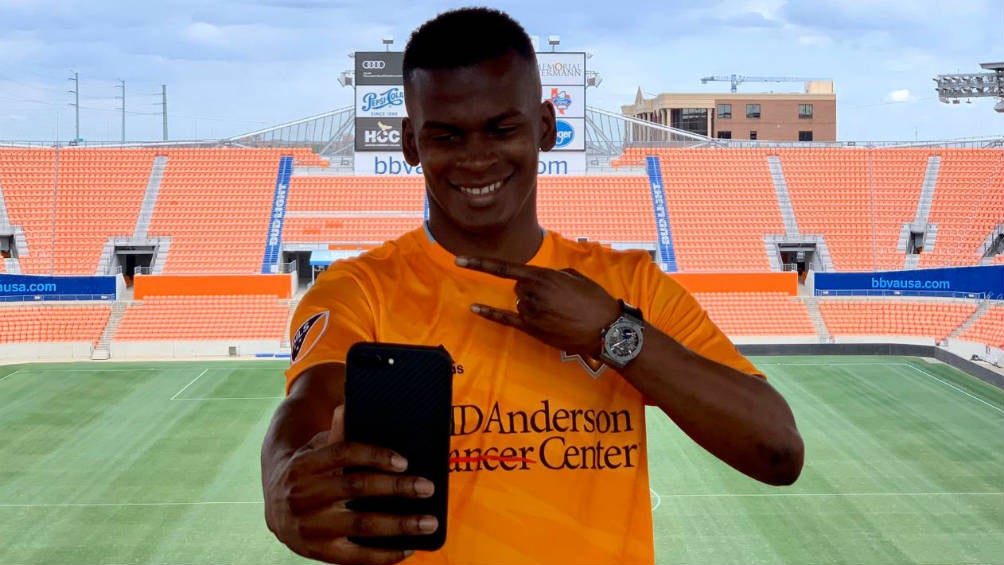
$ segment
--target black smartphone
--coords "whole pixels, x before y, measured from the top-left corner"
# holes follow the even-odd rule
[[[427,478],[435,484],[435,493],[431,498],[369,497],[352,500],[347,506],[355,511],[415,515],[434,515],[440,523],[437,531],[429,535],[370,537],[354,537],[350,540],[364,546],[391,549],[436,550],[445,543],[447,520],[447,503],[452,405],[452,360],[445,348],[385,343],[363,342],[352,346],[347,353],[345,393],[345,436],[347,441],[375,445],[391,449],[408,459],[406,474]],[[352,468],[345,472],[357,472],[362,469]]]

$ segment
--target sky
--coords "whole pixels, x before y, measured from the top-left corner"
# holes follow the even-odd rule
[[[127,140],[161,140],[161,85],[166,83],[169,139],[220,139],[352,105],[352,90],[337,83],[340,72],[351,68],[353,51],[381,50],[383,37],[394,37],[394,49],[403,49],[411,30],[440,12],[469,2],[374,0],[364,2],[313,0],[0,0],[0,141],[65,141],[74,137],[73,72],[79,75],[80,135],[89,141],[121,139],[120,80],[125,82]],[[993,111],[994,98],[973,99],[971,104],[946,105],[938,101],[932,78],[938,74],[984,72],[979,63],[1004,60],[1004,0],[623,0],[497,1],[488,5],[507,11],[535,37],[560,36],[560,50],[589,52],[588,68],[599,72],[604,82],[587,93],[588,105],[619,112],[622,105],[632,103],[639,88],[648,96],[665,92],[728,92],[728,82],[701,83],[699,78],[710,75],[824,77],[833,79],[837,96],[837,137],[844,141],[916,141],[1004,135],[1004,114]],[[747,83],[740,85],[740,92],[795,92],[802,83]]]

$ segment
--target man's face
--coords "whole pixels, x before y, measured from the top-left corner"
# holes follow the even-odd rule
[[[542,102],[535,66],[513,54],[459,69],[439,70],[417,69],[406,89],[406,102],[409,116],[403,123],[403,149],[406,160],[413,165],[422,164],[430,201],[430,220],[447,220],[465,232],[488,233],[502,229],[522,214],[534,214],[538,150],[549,149],[554,145],[555,121],[553,106]]]

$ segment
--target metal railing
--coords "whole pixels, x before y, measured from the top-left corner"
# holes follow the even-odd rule
[[[94,300],[101,301],[114,301],[117,297],[113,294],[61,294],[49,295],[27,294],[25,295],[0,295],[0,302],[30,302],[53,301],[90,301]]]
[[[981,300],[1001,300],[1004,296],[986,292],[975,293],[971,292],[939,291],[905,290],[877,289],[842,290],[828,289],[814,289],[814,296],[839,297],[870,296],[893,297],[932,298],[955,298]]]

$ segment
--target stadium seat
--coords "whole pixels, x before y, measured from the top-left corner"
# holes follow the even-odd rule
[[[273,296],[257,295],[235,296],[152,296],[136,303],[127,309],[113,341],[178,341],[201,340],[280,340],[286,335],[289,311],[289,305]]]

